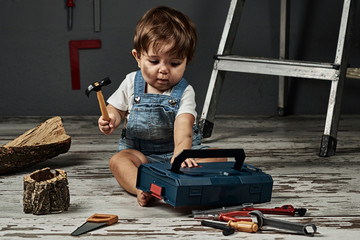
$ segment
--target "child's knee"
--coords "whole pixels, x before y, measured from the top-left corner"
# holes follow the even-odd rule
[[[109,162],[109,167],[112,172],[120,170],[123,166],[129,166],[129,165],[138,167],[140,164],[144,163],[148,163],[148,162],[145,156],[140,152],[136,150],[132,149],[125,149],[112,156]]]
[[[113,170],[114,168],[114,163],[115,165],[114,161],[115,163],[114,157],[113,155],[112,159],[111,157],[109,161],[109,166],[110,170]]]
[[[116,169],[119,162],[119,157],[118,155],[120,154],[116,154],[110,158],[109,162],[109,166],[110,170],[112,170]]]

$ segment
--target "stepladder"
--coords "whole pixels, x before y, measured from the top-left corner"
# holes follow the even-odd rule
[[[274,59],[270,58],[246,57],[232,54],[232,50],[245,2],[245,0],[231,0],[227,16],[218,49],[216,54],[213,68],[199,123],[203,138],[210,137],[213,129],[217,105],[225,77],[226,72],[238,72],[255,74],[274,75],[279,76],[278,97],[278,115],[285,115],[287,102],[288,77],[309,79],[331,81],[329,98],[326,116],[324,131],[321,139],[319,156],[326,157],[334,155],[336,151],[342,93],[348,65],[348,55],[349,49],[350,33],[354,16],[354,0],[344,0],[342,10],[334,62],[329,63],[292,60],[288,59],[289,51],[289,28],[290,0],[281,0],[280,11],[280,47],[279,58]]]

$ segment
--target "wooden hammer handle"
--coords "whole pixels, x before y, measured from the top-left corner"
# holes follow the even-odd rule
[[[103,119],[106,121],[109,121],[110,120],[106,106],[103,96],[103,95],[101,91],[97,91],[97,96],[101,111]]]

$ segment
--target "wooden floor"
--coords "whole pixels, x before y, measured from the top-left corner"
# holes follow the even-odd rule
[[[86,239],[227,239],[235,238],[252,239],[305,239],[302,235],[291,234],[268,228],[256,233],[237,232],[227,237],[223,236],[221,231],[201,226],[199,221],[191,218],[191,209],[175,209],[162,202],[155,202],[152,207],[140,208],[135,199],[120,188],[108,169],[108,159],[115,153],[119,135],[107,136],[101,135],[97,128],[97,116],[63,117],[64,128],[72,138],[72,145],[68,152],[18,173],[0,176],[0,239],[75,239],[70,234],[90,216],[95,213],[106,213],[119,215],[119,223],[79,236]],[[225,116],[217,118],[212,138],[205,140],[205,144],[222,148],[243,148],[247,156],[245,161],[272,175],[274,182],[272,202],[256,205],[262,207],[274,207],[290,204],[297,208],[306,208],[309,212],[303,217],[270,216],[291,221],[303,223],[312,222],[319,228],[314,238],[329,239],[360,239],[360,233],[360,115],[341,116],[338,138],[338,149],[336,155],[328,158],[317,157],[325,120],[325,116],[251,117],[243,117]],[[22,207],[23,183],[23,176],[43,167],[63,169],[67,172],[70,192],[70,208],[66,212],[55,214],[40,215],[25,214]],[[4,144],[31,128],[46,120],[48,117],[0,117],[0,145]]]

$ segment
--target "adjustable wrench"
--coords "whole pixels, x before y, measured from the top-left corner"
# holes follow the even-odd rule
[[[265,217],[262,212],[258,211],[259,210],[255,210],[248,213],[251,215],[256,216],[259,229],[266,225],[275,228],[288,230],[308,236],[314,236],[315,233],[317,229],[315,225],[311,223],[304,224],[296,223],[291,222],[277,219]],[[308,227],[312,227],[313,232],[308,232]]]

